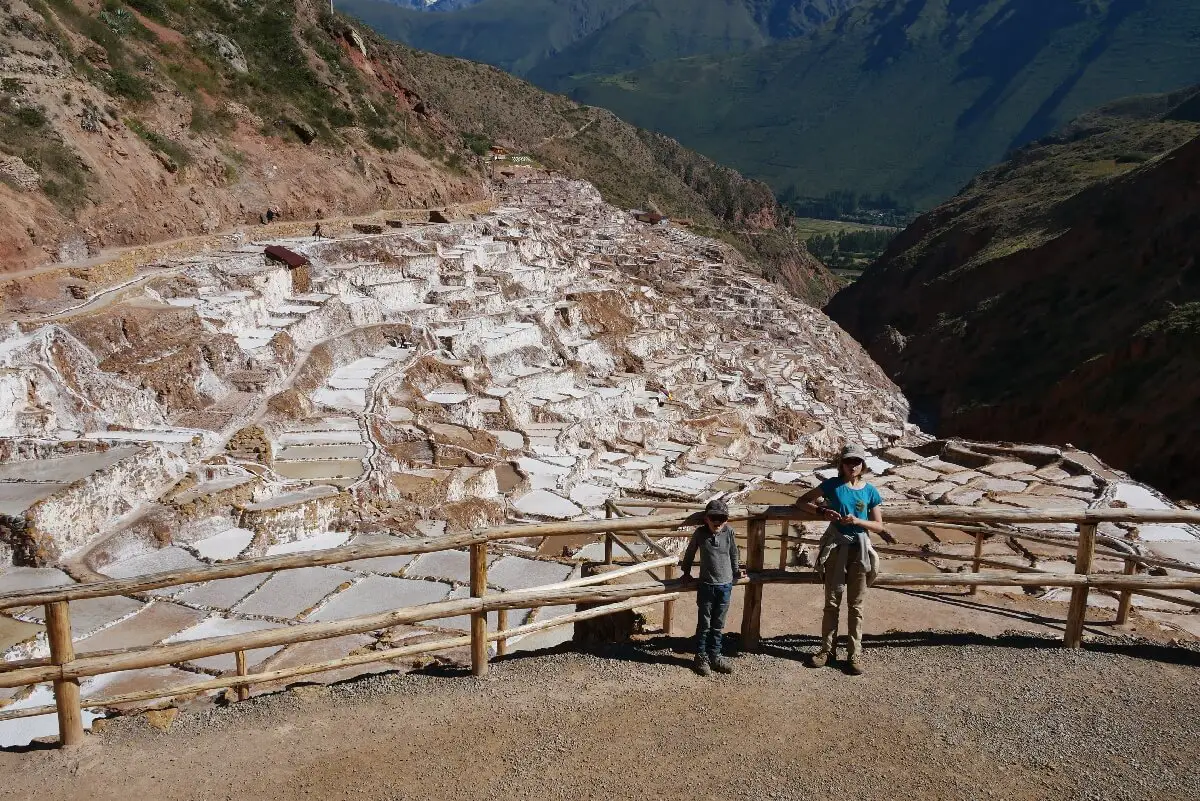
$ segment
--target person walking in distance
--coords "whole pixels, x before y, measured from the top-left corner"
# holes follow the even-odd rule
[[[683,579],[690,580],[693,562],[698,551],[700,556],[699,588],[697,594],[697,615],[695,672],[707,677],[713,669],[720,673],[732,673],[732,667],[722,656],[723,631],[735,578],[745,577],[733,528],[728,525],[728,508],[724,501],[714,500],[707,504],[704,514],[704,523],[692,534],[681,564]]]
[[[796,505],[809,513],[831,521],[820,542],[815,570],[823,577],[825,592],[820,649],[810,658],[810,665],[816,668],[823,667],[835,654],[839,613],[844,590],[849,589],[847,609],[848,627],[848,659],[846,670],[852,675],[862,675],[862,637],[863,605],[867,589],[877,574],[878,556],[871,543],[869,533],[883,533],[882,497],[876,488],[865,480],[867,452],[860,445],[848,445],[842,450],[838,463],[838,475],[825,481],[798,499]]]

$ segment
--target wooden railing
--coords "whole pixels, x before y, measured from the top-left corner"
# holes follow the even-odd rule
[[[487,644],[495,641],[501,654],[508,639],[633,608],[664,603],[664,630],[669,632],[672,602],[695,589],[695,583],[673,579],[676,560],[648,535],[687,536],[679,528],[698,522],[698,506],[654,501],[623,501],[609,504],[607,520],[504,526],[454,535],[384,544],[344,547],[25,592],[0,593],[0,609],[44,605],[50,657],[0,665],[0,688],[51,681],[56,705],[0,712],[0,720],[57,713],[61,744],[70,745],[83,741],[82,710],[232,688],[243,701],[252,685],[470,645],[473,674],[484,675],[488,668]],[[471,596],[330,622],[300,623],[280,628],[174,643],[74,655],[70,629],[70,601],[133,594],[170,586],[374,558],[425,553],[469,547]],[[971,560],[971,574],[879,574],[874,586],[1028,586],[1073,588],[1064,641],[1068,647],[1080,647],[1089,590],[1104,589],[1121,592],[1121,620],[1128,612],[1128,596],[1172,589],[1200,590],[1200,576],[1139,576],[1138,565],[1162,566],[1197,575],[1200,567],[1114,550],[1122,541],[1103,538],[1111,547],[1098,551],[1096,525],[1101,522],[1200,523],[1200,511],[1113,509],[1030,511],[948,507],[889,507],[888,521],[921,524],[953,524],[976,533],[975,556],[963,557],[883,546],[881,551],[924,558]],[[605,537],[605,561],[611,564],[614,543],[627,552],[633,563],[604,573],[520,591],[487,594],[487,543],[512,538],[572,536],[591,534]],[[250,650],[367,632],[466,614],[472,615],[469,635],[362,653],[322,662],[248,675],[244,653]],[[794,507],[758,507],[732,509],[731,520],[748,521],[746,564],[749,570],[742,624],[743,647],[758,647],[763,586],[770,583],[819,583],[816,573],[787,571],[783,556],[778,570],[765,569],[766,541],[779,540],[784,551],[789,543],[815,542],[791,533],[791,522],[813,520]],[[173,664],[232,652],[237,674],[186,685],[100,698],[81,699],[79,680],[88,676]],[[1076,574],[1056,574],[1016,568],[981,557],[983,538],[998,535],[1076,547]],[[567,604],[597,604],[585,610],[508,629],[503,614],[508,610]],[[1071,523],[1079,525],[1078,537],[1002,529],[994,526],[1017,523]],[[1096,553],[1125,560],[1124,574],[1091,573]],[[655,558],[645,559],[619,537],[625,533],[638,537]],[[640,506],[673,510],[668,514],[632,518],[624,510]],[[597,585],[645,571],[654,580],[637,584]],[[487,633],[485,615],[498,612],[498,631]],[[768,538],[767,524],[782,520],[781,535]],[[1200,603],[1169,595],[1174,602],[1200,607]],[[983,573],[983,565],[1017,572]]]

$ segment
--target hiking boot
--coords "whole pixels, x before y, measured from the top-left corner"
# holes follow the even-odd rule
[[[709,661],[707,656],[697,655],[693,663],[693,670],[701,676],[706,677],[711,675],[711,671]]]
[[[809,667],[816,668],[822,668],[828,663],[830,655],[829,652],[823,650],[814,654],[809,657]]]
[[[859,657],[851,657],[848,661],[846,665],[845,671],[848,675],[857,676],[863,675],[863,670],[862,663]]]
[[[733,673],[733,667],[729,661],[719,656],[711,658],[711,665],[712,669],[721,674],[729,674]]]

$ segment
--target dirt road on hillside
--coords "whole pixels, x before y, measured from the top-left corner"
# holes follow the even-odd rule
[[[833,668],[809,670],[797,659],[811,639],[778,638],[769,643],[772,654],[737,657],[735,676],[701,679],[686,668],[685,640],[657,640],[600,657],[571,654],[519,656],[496,663],[486,680],[460,675],[381,675],[330,687],[310,687],[179,717],[167,733],[152,729],[143,718],[120,719],[78,750],[0,754],[0,798],[77,799],[364,799],[853,799],[1048,798],[1179,799],[1200,797],[1197,739],[1200,735],[1200,652],[1152,645],[1069,652],[1028,634],[997,639],[931,635],[875,643],[868,675],[854,679]]]

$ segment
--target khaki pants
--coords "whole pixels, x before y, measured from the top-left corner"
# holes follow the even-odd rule
[[[848,590],[847,616],[848,620],[848,657],[852,660],[859,656],[862,650],[862,608],[867,588],[867,572],[862,566],[859,550],[856,548],[850,553],[846,570],[846,585],[835,585],[832,580],[833,570],[826,571],[825,584],[825,598],[821,636],[822,640],[821,651],[833,656],[835,652],[840,607],[844,590]]]

